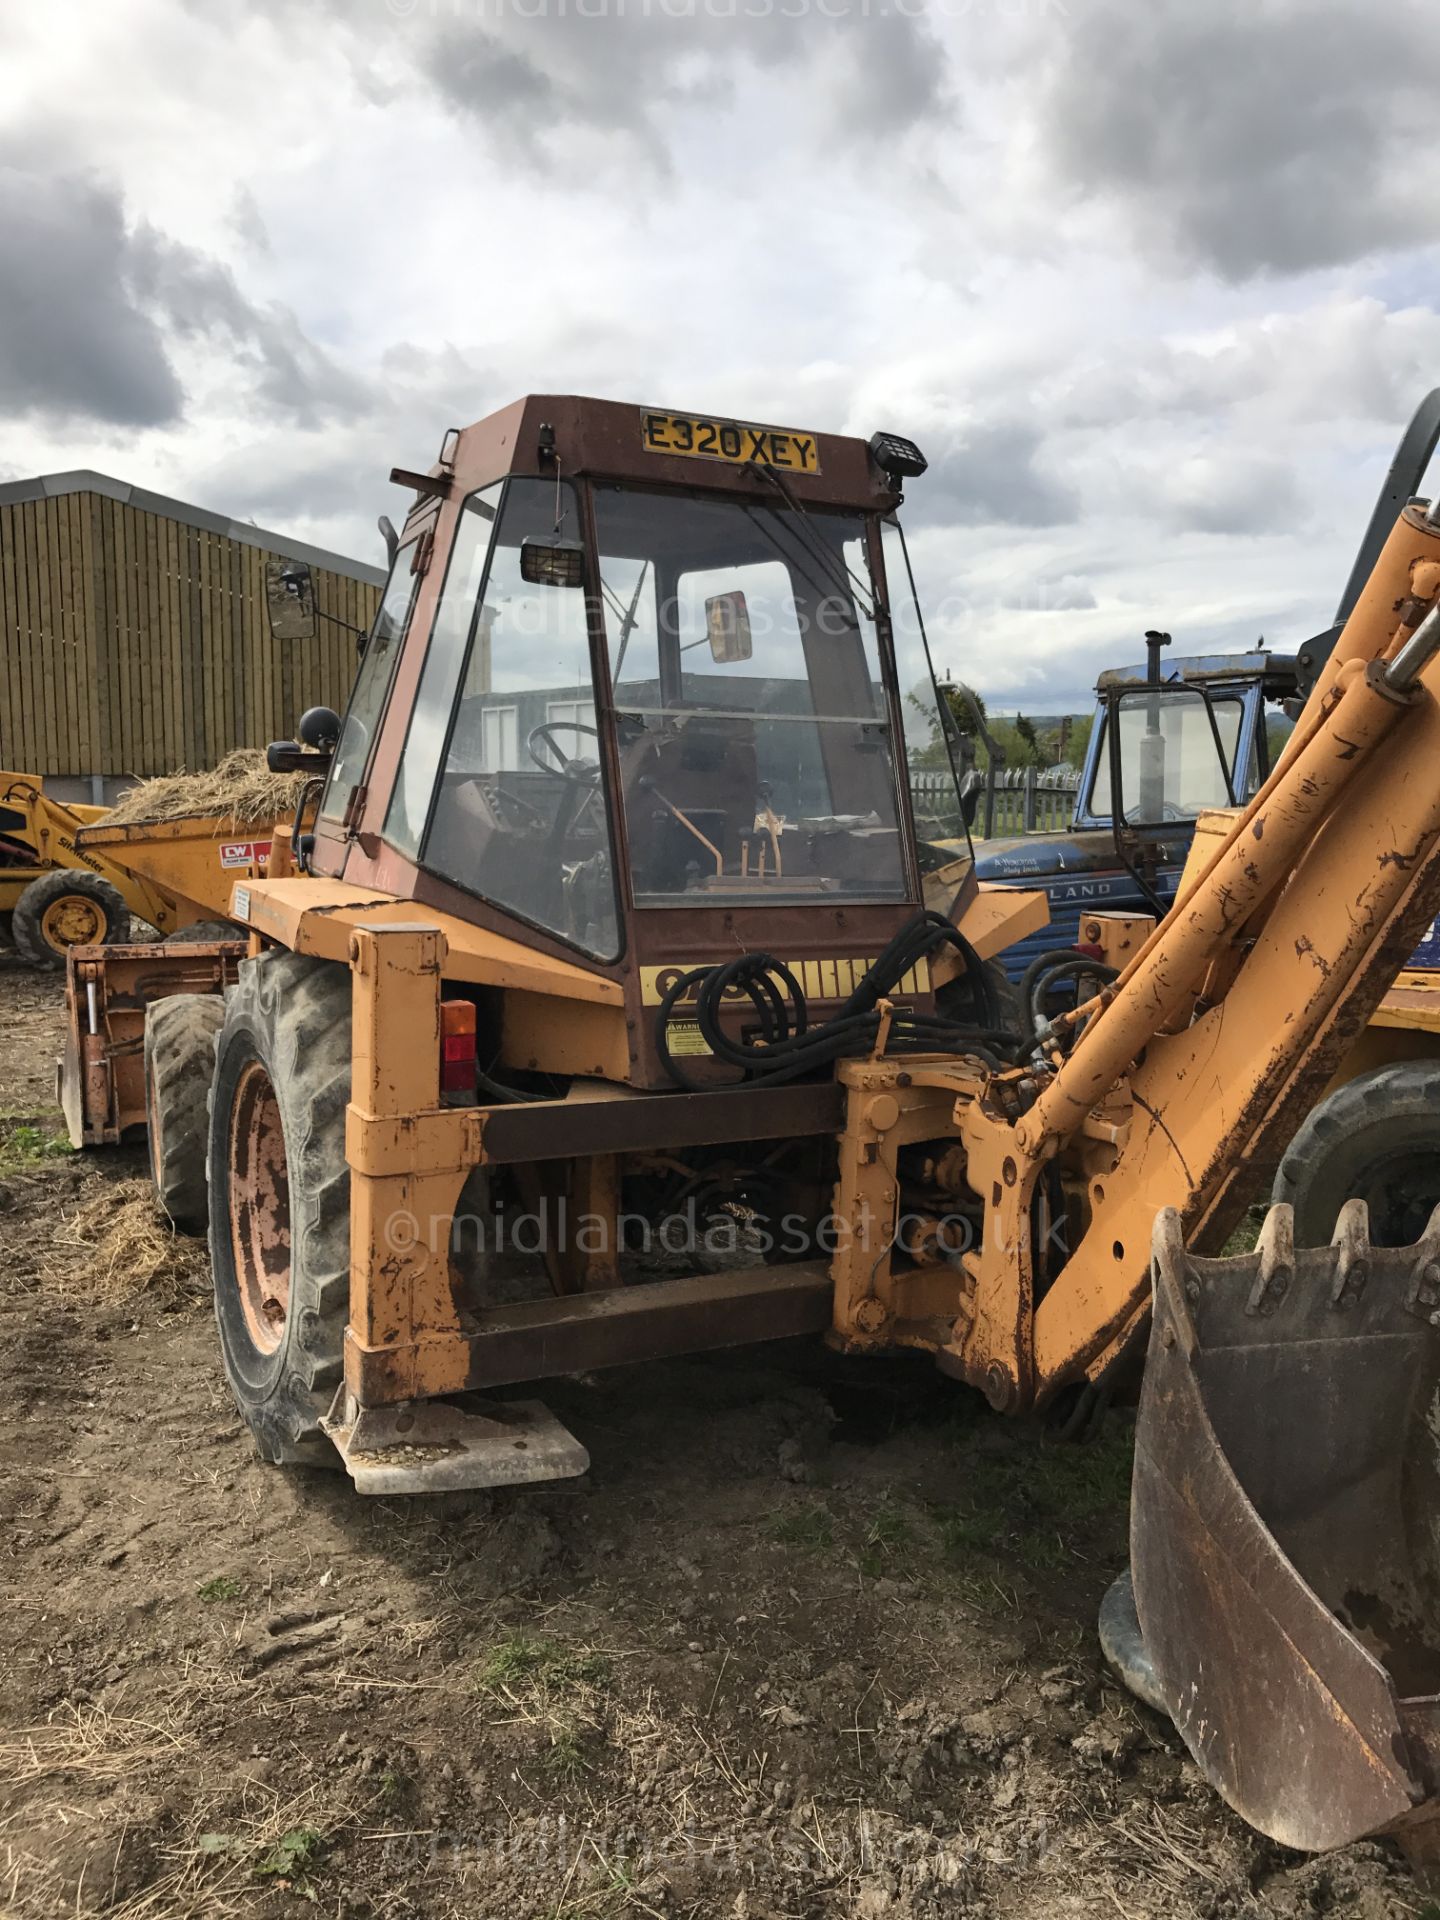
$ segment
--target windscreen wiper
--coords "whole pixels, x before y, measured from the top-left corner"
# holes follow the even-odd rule
[[[810,557],[818,561],[833,585],[853,598],[866,619],[873,623],[876,609],[866,599],[866,586],[844,560],[843,555],[837,556],[807,524],[811,516],[774,467],[753,462],[748,470],[759,473],[773,485],[798,517],[793,529],[797,540],[803,538],[803,544]]]

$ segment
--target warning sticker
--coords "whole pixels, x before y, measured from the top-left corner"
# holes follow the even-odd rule
[[[666,1038],[671,1056],[690,1057],[710,1054],[711,1050],[701,1034],[697,1023],[693,1021],[672,1021],[666,1029]]]

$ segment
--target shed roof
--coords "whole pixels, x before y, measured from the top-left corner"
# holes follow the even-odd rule
[[[0,483],[0,507],[79,493],[98,493],[141,511],[162,516],[286,558],[293,558],[373,586],[383,586],[387,577],[384,570],[224,515],[150,491],[91,470],[77,470]]]

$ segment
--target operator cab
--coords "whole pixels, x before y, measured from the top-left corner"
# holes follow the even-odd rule
[[[700,419],[585,399],[530,399],[447,439],[434,469],[396,477],[417,488],[320,803],[313,870],[422,898],[472,919],[503,915],[603,967],[634,946],[664,954],[717,942],[731,951],[777,909],[823,908],[855,954],[877,949],[923,901],[906,778],[905,734],[939,738],[938,705],[898,523],[899,480],[925,467],[913,445],[884,435],[871,442]],[[902,707],[896,647],[911,695]]]

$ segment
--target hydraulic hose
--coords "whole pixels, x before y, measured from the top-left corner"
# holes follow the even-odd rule
[[[831,1018],[812,1027],[801,984],[787,965],[768,953],[743,954],[716,966],[693,968],[674,981],[664,996],[656,1018],[656,1045],[667,1072],[678,1085],[694,1090],[698,1085],[675,1060],[669,1045],[669,1025],[680,1002],[693,992],[696,1025],[712,1057],[740,1071],[750,1083],[779,1084],[814,1071],[836,1059],[865,1051],[878,1037],[881,1019],[877,1006],[937,946],[950,945],[961,955],[981,1025],[981,1037],[1013,1044],[1013,1036],[998,1034],[998,1009],[982,963],[969,942],[940,914],[928,911],[917,916],[896,934]],[[893,1015],[887,1040],[888,1053],[977,1049],[975,1029],[937,1015],[900,1011]],[[759,1037],[738,1041],[725,1031],[720,1017],[724,1003],[740,995],[750,1002]],[[987,1055],[997,1067],[1002,1063],[996,1054]]]

